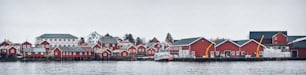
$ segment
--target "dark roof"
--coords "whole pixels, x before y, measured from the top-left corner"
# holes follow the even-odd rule
[[[297,43],[293,43],[291,47],[292,48],[306,48],[306,42],[295,42]]]
[[[234,42],[238,44],[238,45],[242,45],[250,40],[238,40],[236,41],[232,41]]]
[[[70,38],[77,39],[77,37],[70,34],[44,34],[38,37],[36,38]]]
[[[59,47],[61,51],[62,50],[64,52],[85,52],[85,50],[81,47]]]
[[[118,37],[104,36],[105,37],[101,37],[100,40],[103,42],[101,43],[107,44],[114,43],[118,43],[118,39],[119,41]]]
[[[250,31],[249,38],[250,39],[261,39],[262,35],[264,35],[264,39],[272,39],[272,35],[273,36],[278,33],[280,32],[284,34],[285,35],[287,35],[287,31]]]
[[[223,42],[224,41],[226,41],[226,39],[219,39],[215,41],[216,45],[217,45]]]
[[[185,45],[190,44],[200,38],[202,37],[194,37],[196,38],[192,38],[182,39],[177,41],[172,44],[174,45]]]
[[[26,48],[22,51],[27,52],[45,52],[46,51],[45,48]]]
[[[288,42],[291,42],[299,38],[306,37],[306,36],[288,36]]]

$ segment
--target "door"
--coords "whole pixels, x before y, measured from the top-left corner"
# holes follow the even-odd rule
[[[297,58],[297,51],[292,51],[291,53],[291,57],[296,58]]]
[[[231,55],[231,51],[224,51],[225,57],[230,57]]]

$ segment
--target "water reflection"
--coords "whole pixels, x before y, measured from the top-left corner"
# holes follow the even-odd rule
[[[57,75],[61,74],[70,75],[86,75],[84,74],[91,75],[204,75],[261,75],[306,75],[306,68],[304,68],[306,61],[268,61],[246,62],[166,62],[144,61],[67,61],[57,62],[53,61],[51,62],[0,62],[0,71],[1,75]]]

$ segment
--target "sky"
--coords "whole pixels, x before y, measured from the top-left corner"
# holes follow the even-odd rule
[[[137,37],[145,38],[147,41],[155,37],[161,41],[164,41],[167,33],[170,33],[174,39],[179,39],[195,37],[204,37],[208,39],[219,38],[225,38],[235,40],[248,39],[249,31],[288,31],[288,35],[306,35],[306,0],[0,0],[0,41],[6,39],[18,43],[26,41],[34,43],[36,37],[46,33],[68,33],[80,37],[86,37],[90,33],[95,31],[102,35],[108,33],[112,35],[121,37],[128,33],[132,33],[135,39]]]

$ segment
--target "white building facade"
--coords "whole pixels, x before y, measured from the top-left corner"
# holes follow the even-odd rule
[[[78,46],[78,37],[74,36],[70,34],[44,34],[36,38],[36,42],[34,43],[37,45],[44,41],[45,41],[49,42],[51,47],[74,47]]]
[[[90,44],[88,45],[93,45],[97,44],[97,43],[101,37],[101,35],[96,32],[93,32],[89,34],[86,38],[86,43]]]

